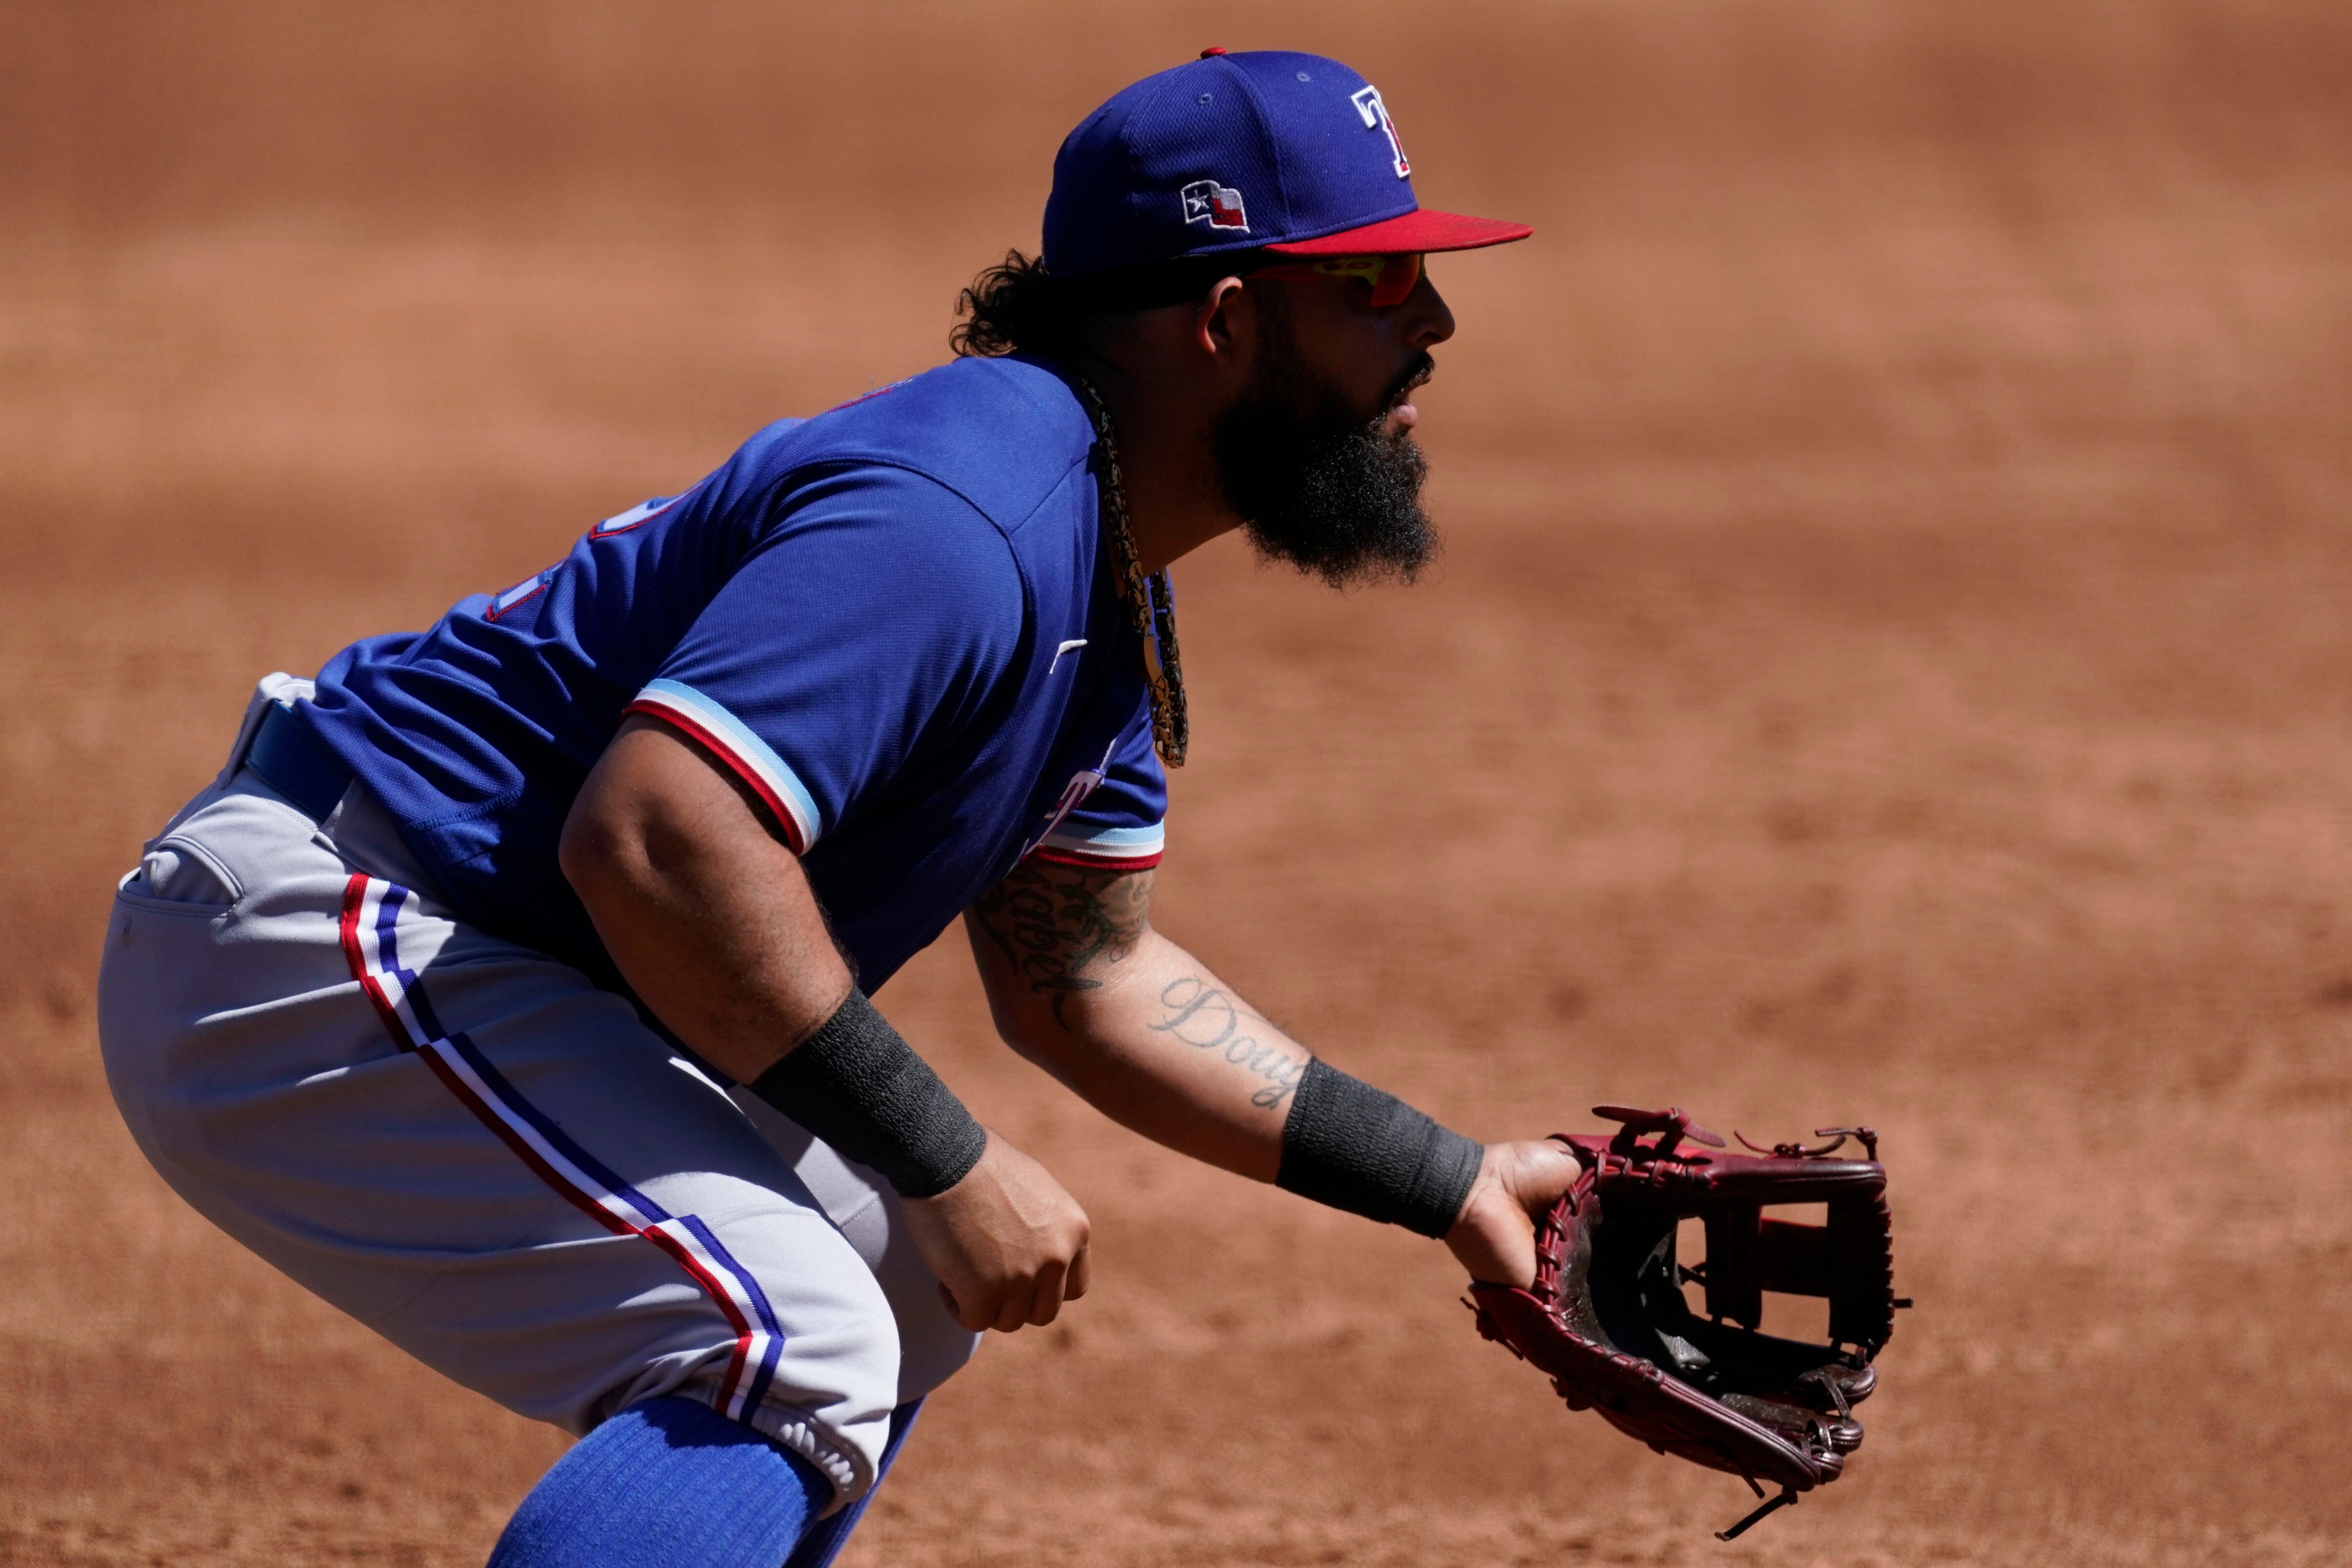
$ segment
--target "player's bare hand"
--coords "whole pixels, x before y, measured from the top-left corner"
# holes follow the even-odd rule
[[[1464,1207],[1444,1240],[1475,1280],[1525,1288],[1532,1286],[1535,1269],[1534,1223],[1575,1183],[1580,1167],[1565,1146],[1549,1139],[1489,1144]]]
[[[1090,1225],[1082,1208],[1044,1166],[992,1132],[979,1163],[955,1186],[929,1199],[904,1199],[902,1206],[916,1249],[940,1281],[942,1296],[958,1322],[967,1329],[1013,1332],[1026,1324],[1045,1325],[1055,1321],[1064,1301],[1083,1297],[1088,1285]]]

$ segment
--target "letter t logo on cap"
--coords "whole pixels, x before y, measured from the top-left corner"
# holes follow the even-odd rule
[[[1391,148],[1393,158],[1392,165],[1399,179],[1410,178],[1411,166],[1391,117],[1377,88],[1369,84],[1351,95],[1350,101],[1355,105],[1366,129],[1377,128],[1384,131]]]

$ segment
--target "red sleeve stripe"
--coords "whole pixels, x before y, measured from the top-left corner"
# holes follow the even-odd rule
[[[1161,862],[1163,851],[1156,849],[1140,855],[1090,852],[1047,843],[1033,851],[1029,858],[1038,862],[1079,867],[1134,871],[1152,869]]]

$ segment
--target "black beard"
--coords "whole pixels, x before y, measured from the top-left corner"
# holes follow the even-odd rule
[[[1419,501],[1427,462],[1408,431],[1385,432],[1389,412],[1434,368],[1424,352],[1391,391],[1378,413],[1367,420],[1331,382],[1307,366],[1286,319],[1278,308],[1263,312],[1267,347],[1251,391],[1219,420],[1213,435],[1220,487],[1261,558],[1285,562],[1337,588],[1385,579],[1412,582],[1437,550],[1437,534]]]

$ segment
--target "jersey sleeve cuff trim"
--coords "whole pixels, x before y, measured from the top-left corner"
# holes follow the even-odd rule
[[[813,797],[782,758],[725,708],[688,685],[667,678],[650,682],[624,710],[661,718],[706,747],[753,789],[779,821],[794,854],[806,854],[817,841],[820,818]]]
[[[1094,831],[1068,831],[1050,832],[1032,853],[1032,858],[1053,863],[1136,870],[1149,869],[1159,864],[1164,852],[1165,824],[1098,830]]]

